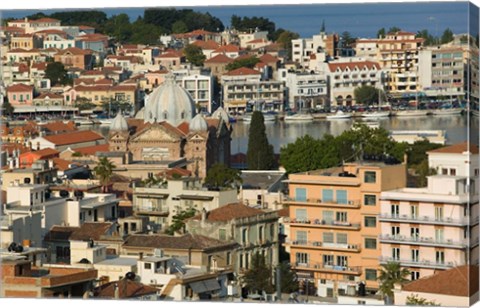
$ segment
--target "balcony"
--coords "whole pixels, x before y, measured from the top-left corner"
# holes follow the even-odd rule
[[[336,200],[326,200],[310,198],[306,199],[297,199],[288,197],[284,199],[284,203],[295,205],[301,205],[305,206],[306,205],[326,207],[342,208],[351,209],[356,209],[360,208],[361,204],[360,200],[353,200],[341,201],[340,203]]]
[[[165,217],[169,215],[169,209],[166,207],[136,207],[135,210],[135,214],[140,215],[152,216],[156,216]]]
[[[459,249],[463,249],[467,248],[467,243],[463,241],[454,241],[450,239],[446,240],[438,240],[434,238],[430,237],[409,237],[402,235],[393,235],[383,234],[379,236],[380,242],[385,243],[395,243],[400,244],[415,245],[435,247],[441,247]]]
[[[316,241],[305,241],[291,240],[287,240],[285,243],[286,246],[290,246],[298,248],[316,249],[323,250],[335,251],[354,252],[361,252],[361,246],[358,244],[348,244],[332,243],[328,243]]]
[[[293,218],[294,219],[287,218],[284,222],[293,226],[297,227],[320,228],[336,229],[349,230],[354,230],[358,231],[361,227],[361,223],[355,223],[339,221],[335,221],[327,222],[324,220],[317,219],[313,220],[300,220]]]
[[[381,213],[378,221],[389,222],[398,222],[413,223],[417,223],[433,225],[442,225],[457,226],[461,227],[469,224],[468,218],[462,219],[453,219],[449,217],[435,218],[437,217],[423,216],[399,215],[394,215],[385,213]],[[479,218],[477,217],[471,220],[470,224],[478,224]]]
[[[332,265],[321,263],[304,263],[296,262],[293,266],[294,269],[299,270],[308,270],[327,273],[334,273],[348,275],[361,275],[362,271],[361,267],[355,266],[357,267],[342,266],[336,265]]]
[[[432,269],[449,269],[458,266],[463,265],[463,263],[453,262],[440,262],[427,260],[423,259],[424,260],[418,260],[398,259],[391,257],[385,257],[383,256],[379,258],[380,264],[385,264],[388,262],[395,262],[399,263],[403,266],[408,267],[416,267]]]

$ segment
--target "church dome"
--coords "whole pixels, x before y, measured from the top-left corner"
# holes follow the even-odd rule
[[[136,119],[144,119],[144,115],[145,107],[143,107],[136,113],[135,118]]]
[[[118,112],[116,116],[112,121],[112,122],[110,126],[110,131],[128,131],[128,125],[126,120],[121,114],[121,112]]]
[[[207,131],[208,127],[206,120],[203,117],[200,113],[199,113],[192,119],[189,125],[190,132],[191,131],[198,131],[196,132],[203,131]]]
[[[189,93],[183,88],[175,83],[173,75],[167,75],[163,84],[158,87],[149,95],[147,97],[145,101],[144,120],[151,123],[166,121],[175,126],[176,126],[185,121],[190,122],[195,115],[195,104]]]
[[[229,122],[229,116],[225,110],[220,106],[221,107],[218,107],[212,115],[213,118],[222,119],[227,125]]]

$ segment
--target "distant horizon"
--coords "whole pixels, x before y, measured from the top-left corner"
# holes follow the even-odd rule
[[[205,6],[182,6],[156,7],[161,8],[190,9],[204,13],[208,13],[220,19],[225,27],[230,27],[230,19],[232,15],[252,17],[254,16],[267,18],[275,24],[277,29],[281,28],[299,33],[301,37],[310,37],[314,34],[319,33],[322,22],[325,21],[327,33],[339,33],[347,31],[353,36],[361,38],[375,37],[380,28],[387,29],[394,26],[398,27],[405,31],[416,32],[427,29],[429,33],[435,36],[440,36],[447,27],[455,34],[467,33],[472,27],[464,17],[468,15],[469,6],[476,7],[472,3],[465,1],[446,2],[362,3],[341,3],[309,4],[255,5],[252,11],[253,5],[223,6],[219,5]],[[144,10],[155,7],[138,8],[82,8],[26,10],[22,9],[6,10],[0,11],[3,18],[22,18],[40,12],[48,14],[65,11],[87,11],[92,10],[104,12],[109,17],[123,13],[127,14],[133,23],[139,16],[143,17]]]

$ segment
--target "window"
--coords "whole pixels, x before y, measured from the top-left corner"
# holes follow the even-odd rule
[[[227,252],[226,257],[226,265],[230,265],[231,263],[231,253],[229,252]]]
[[[364,195],[364,205],[367,206],[375,206],[376,204],[376,195]]]
[[[364,178],[364,182],[367,183],[376,183],[376,172],[372,171],[365,171]]]
[[[226,240],[226,230],[224,229],[219,229],[219,239],[222,240]]]
[[[300,244],[306,244],[307,242],[307,231],[296,231],[296,241]]]
[[[365,276],[366,280],[372,281],[376,281],[377,279],[377,270],[375,269],[365,269]]]
[[[411,218],[416,219],[418,216],[418,206],[416,205],[412,205],[410,206],[411,214]]]
[[[243,258],[243,254],[239,254],[239,268],[243,268],[244,266]]]
[[[348,244],[348,238],[346,233],[337,233],[337,244]]]
[[[298,201],[307,201],[306,193],[306,189],[304,188],[296,188],[295,191],[295,200]]]
[[[330,232],[324,232],[323,235],[323,242],[326,243],[334,243],[334,233]]]
[[[338,204],[348,204],[347,195],[347,191],[345,190],[337,190],[336,193],[336,200]]]
[[[392,249],[392,259],[395,260],[400,260],[400,248],[396,247],[395,247],[393,248]]]
[[[372,216],[366,216],[364,219],[364,223],[365,227],[376,227],[376,217]]]
[[[392,204],[391,207],[391,213],[392,217],[398,217],[399,215],[399,205],[397,204]]]
[[[368,249],[377,249],[377,242],[376,238],[365,238],[365,248]]]
[[[309,254],[307,253],[303,253],[297,252],[296,255],[296,263],[299,264],[308,264],[309,260]]]
[[[340,266],[347,267],[348,265],[348,257],[346,256],[337,256],[337,265]]]
[[[137,231],[137,224],[135,223],[131,223],[131,231],[133,232]]]
[[[455,176],[456,174],[456,169],[451,168],[450,170],[450,174],[451,176]]]
[[[249,267],[249,254],[247,253],[245,253],[245,268],[248,269]]]
[[[444,230],[442,229],[436,229],[435,232],[435,238],[436,242],[443,242],[444,240]]]
[[[264,226],[263,228],[263,226],[259,226],[258,233],[258,237],[259,241],[263,241]]]
[[[242,242],[243,244],[247,243],[248,239],[248,232],[247,228],[244,228],[242,231]]]
[[[323,221],[327,224],[332,224],[334,220],[334,212],[332,211],[322,211],[322,217]]]
[[[331,189],[323,189],[322,192],[322,201],[325,202],[332,202],[333,200],[333,190]]]
[[[151,269],[151,263],[144,263],[144,269]]]
[[[392,226],[391,228],[392,236],[395,237],[399,236],[400,232],[400,227],[398,226]]]
[[[346,222],[348,221],[347,216],[347,212],[337,212],[336,215],[336,221],[341,222]]]
[[[307,210],[305,209],[295,209],[295,218],[298,223],[298,221],[302,222],[307,221]]]
[[[411,279],[412,281],[416,280],[420,278],[420,272],[416,271],[412,271],[411,274]]]
[[[445,255],[444,251],[436,251],[436,263],[439,264],[444,264],[445,262]]]
[[[420,235],[420,232],[418,227],[411,227],[410,230],[410,234],[411,238],[415,239],[419,239]]]
[[[436,206],[435,209],[435,220],[438,221],[442,221],[443,219],[443,207],[439,206]]]
[[[412,262],[418,262],[419,260],[419,250],[417,249],[412,249],[411,252],[411,258]]]
[[[446,168],[442,168],[442,175],[448,175],[448,169]]]

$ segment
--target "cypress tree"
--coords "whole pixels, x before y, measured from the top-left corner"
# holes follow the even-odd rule
[[[273,149],[273,146],[269,144],[266,134],[263,114],[259,111],[253,111],[251,123],[249,130],[249,137],[247,155],[247,164],[249,170],[272,170],[275,166],[275,161]]]

